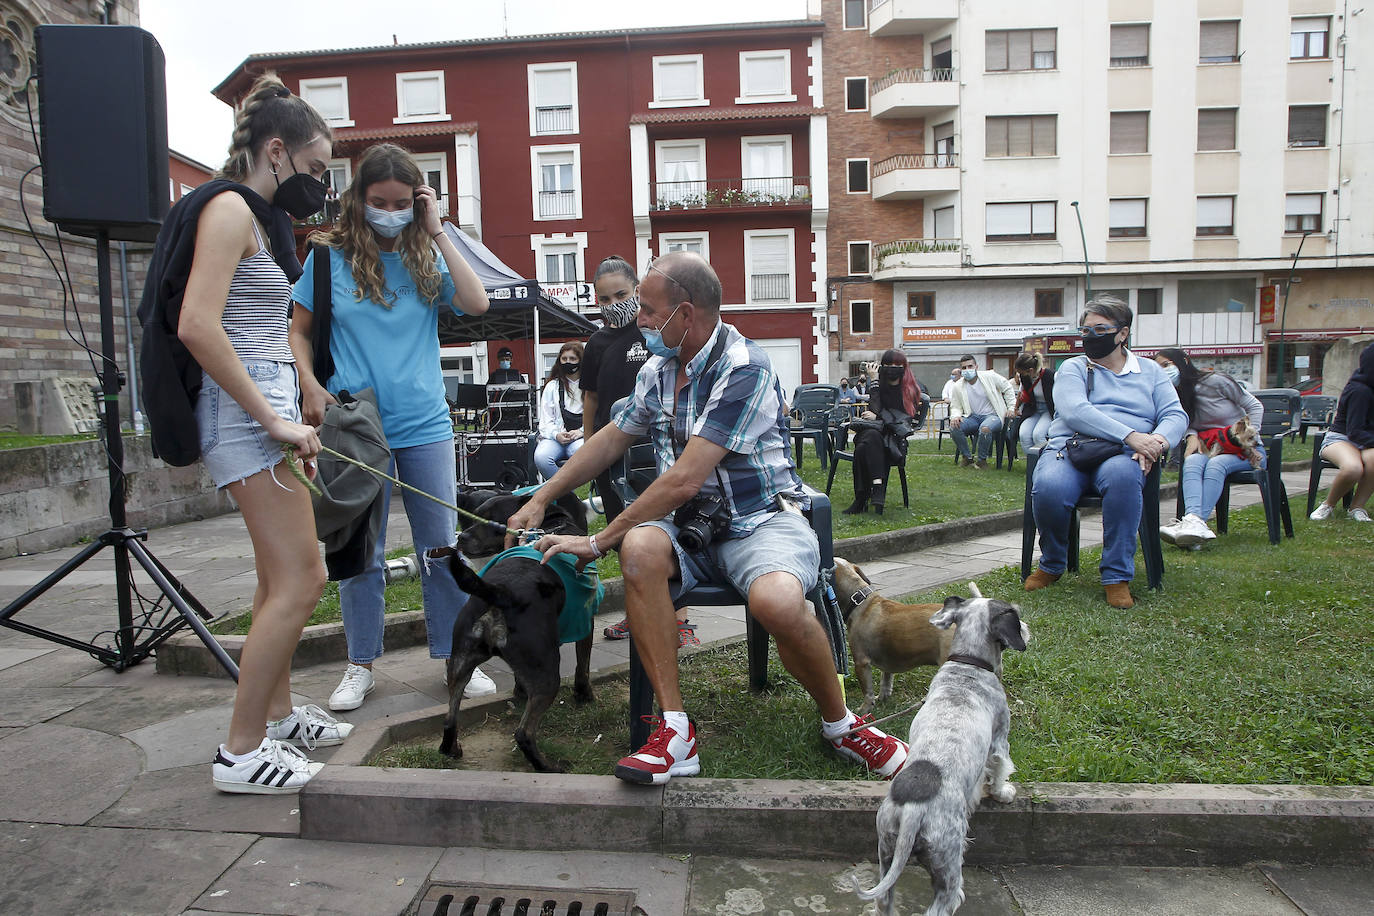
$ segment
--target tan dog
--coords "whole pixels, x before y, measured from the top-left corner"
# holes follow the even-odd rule
[[[930,625],[930,617],[942,609],[940,604],[904,605],[881,597],[858,566],[838,556],[835,560],[835,584],[836,594],[845,616],[849,644],[857,676],[864,690],[865,700],[858,714],[864,715],[875,706],[872,671],[874,664],[882,670],[881,699],[887,700],[892,692],[893,675],[923,665],[939,666],[947,659],[954,636],[954,629],[939,630]]]
[[[1208,457],[1215,457],[1224,453],[1237,454],[1244,458],[1257,470],[1261,467],[1263,460],[1259,451],[1260,433],[1249,421],[1247,417],[1242,417],[1229,427],[1204,431],[1201,437],[1197,434],[1188,435],[1184,457],[1205,450]]]

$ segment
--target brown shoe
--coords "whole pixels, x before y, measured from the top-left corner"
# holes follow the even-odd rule
[[[974,467],[979,470],[987,470],[987,462],[984,460],[979,460],[974,463]]]
[[[1058,581],[1062,574],[1050,574],[1037,567],[1032,573],[1024,582],[1024,589],[1029,592],[1041,589],[1049,586]]]
[[[1133,607],[1134,601],[1129,589],[1128,583],[1120,583],[1104,584],[1107,602],[1110,606],[1121,609],[1128,609]]]
[[[961,466],[967,468],[973,466],[974,462],[972,458],[965,457],[961,459]]]

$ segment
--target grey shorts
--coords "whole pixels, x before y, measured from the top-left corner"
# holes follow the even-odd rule
[[[819,548],[815,533],[806,518],[793,512],[775,512],[748,536],[713,542],[706,548],[707,557],[684,550],[677,540],[677,528],[669,518],[644,524],[662,529],[667,533],[674,548],[680,575],[669,582],[670,594],[675,599],[698,585],[719,582],[721,573],[743,595],[747,595],[754,581],[763,575],[774,572],[787,572],[799,581],[805,594],[816,586],[819,570]]]
[[[1322,447],[1324,452],[1326,447],[1334,443],[1350,441],[1345,434],[1332,430],[1328,429],[1324,434]]]
[[[202,460],[216,487],[222,488],[273,467],[284,459],[280,443],[270,437],[264,427],[255,420],[205,373],[196,406]],[[243,360],[248,374],[279,416],[294,422],[301,422],[298,381],[294,364],[274,360]]]

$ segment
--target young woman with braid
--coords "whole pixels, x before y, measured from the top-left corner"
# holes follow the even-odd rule
[[[357,164],[354,180],[340,196],[340,219],[331,230],[312,233],[308,241],[328,247],[332,305],[329,345],[335,372],[323,386],[315,379],[312,340],[315,294],[313,249],[292,295],[300,307],[293,312],[291,346],[301,370],[303,412],[307,423],[322,423],[325,408],[339,391],[374,390],[386,440],[392,451],[392,476],[451,505],[456,501],[455,445],[441,370],[438,335],[439,307],[470,316],[486,313],[489,304],[485,288],[442,227],[434,189],[427,186],[413,157],[401,147],[383,143],[367,150]],[[383,653],[385,530],[392,485],[383,481],[382,527],[365,571],[341,582],[339,594],[350,663],[327,705],[334,711],[356,709],[375,685],[372,663]],[[454,622],[466,598],[446,569],[420,571],[430,657],[445,660],[451,653]],[[456,511],[404,489],[403,499],[417,556],[430,548],[452,545],[457,527]],[[469,697],[496,692],[494,682],[477,668],[467,688]]]
[[[163,225],[148,282],[157,285],[166,315],[180,302],[180,313],[171,326],[204,373],[195,406],[201,457],[214,482],[236,500],[253,541],[258,584],[254,598],[252,624],[240,657],[240,675],[227,741],[220,746],[212,765],[213,784],[225,793],[296,793],[322,766],[291,747],[340,744],[353,727],[334,720],[316,706],[292,707],[289,676],[292,655],[325,582],[308,493],[285,465],[282,444],[292,445],[310,473],[320,444],[315,429],[299,421],[297,372],[287,338],[291,283],[300,273],[290,222],[316,213],[324,203],[323,176],[331,153],[331,131],[318,113],[270,74],[257,79],[238,111],[228,160],[215,179],[182,198]]]

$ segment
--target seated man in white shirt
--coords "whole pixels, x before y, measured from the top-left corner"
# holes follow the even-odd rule
[[[959,366],[960,380],[952,384],[950,392],[950,429],[964,467],[973,466],[984,470],[997,436],[1001,434],[1004,421],[1015,418],[1015,397],[1008,379],[991,370],[980,371],[973,355],[966,354],[961,357]],[[977,433],[978,439],[978,453],[976,459],[972,455],[967,436]]]

